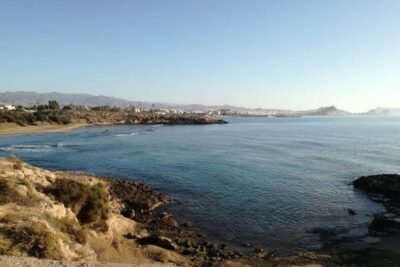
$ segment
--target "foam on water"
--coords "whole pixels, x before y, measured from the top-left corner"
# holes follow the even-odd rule
[[[0,150],[3,151],[17,152],[21,151],[30,152],[44,152],[49,151],[53,149],[53,147],[49,145],[43,145],[27,144],[23,144],[21,145],[12,145],[0,147]]]
[[[117,134],[114,136],[119,137],[131,136],[139,134],[134,132],[133,133],[125,134]]]

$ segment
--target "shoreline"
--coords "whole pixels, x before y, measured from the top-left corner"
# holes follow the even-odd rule
[[[31,257],[72,261],[121,263],[128,264],[147,263],[171,263],[181,266],[258,266],[263,263],[267,266],[305,266],[310,263],[320,267],[332,262],[331,256],[323,253],[305,252],[286,257],[277,256],[261,248],[254,248],[253,252],[245,253],[233,250],[227,244],[211,242],[196,226],[189,222],[177,222],[172,214],[164,211],[158,207],[172,202],[165,194],[154,191],[147,185],[131,180],[120,179],[113,177],[101,177],[88,174],[43,169],[28,164],[16,158],[0,158],[0,165],[3,170],[0,176],[3,188],[7,188],[9,198],[4,198],[0,205],[0,236],[3,240],[4,252],[12,251],[12,239],[22,231],[34,232],[33,238],[41,238],[39,233],[35,232],[40,224],[40,230],[51,234],[41,248],[47,253],[32,254],[22,246],[18,246],[21,252],[8,254],[10,256]],[[86,224],[80,221],[79,211],[73,211],[74,204],[67,204],[62,201],[69,193],[68,189],[57,201],[57,185],[60,180],[70,183],[79,183],[83,187],[96,188],[100,183],[107,192],[107,201],[110,214],[94,224]],[[63,236],[56,244],[61,244],[62,250],[56,249],[53,244],[48,251],[46,243]],[[66,221],[74,223],[74,228],[62,226]],[[20,184],[25,182],[13,189],[12,184]],[[9,230],[15,231],[10,237]],[[66,189],[66,183],[61,189]],[[46,256],[49,251],[53,253]],[[341,266],[334,264],[328,266]]]
[[[93,125],[94,124],[82,123],[80,124],[59,125],[53,124],[48,124],[32,126],[20,126],[11,124],[7,125],[3,125],[3,126],[0,130],[0,136],[7,136],[20,135],[31,134],[54,133],[60,133],[71,132],[81,128]]]
[[[65,124],[47,123],[36,125],[31,125],[21,126],[15,123],[0,123],[0,136],[6,136],[30,134],[52,133],[56,133],[71,132],[77,129],[89,126],[102,126],[125,125],[156,125],[160,124],[167,125],[200,125],[223,124],[228,123],[224,120],[206,117],[180,117],[176,118],[172,117],[165,118],[161,117],[155,119],[147,118],[139,120],[134,119],[125,121],[126,120],[118,121],[107,121],[81,122]]]
[[[190,222],[178,222],[171,213],[163,211],[162,205],[173,203],[166,194],[157,192],[146,185],[133,180],[121,179],[117,177],[103,177],[90,174],[64,171],[48,170],[32,166],[16,158],[0,158],[0,182],[3,198],[0,205],[0,237],[7,238],[8,229],[18,229],[27,223],[34,229],[37,222],[46,225],[50,225],[58,236],[64,235],[65,248],[75,249],[71,253],[60,256],[60,260],[72,260],[81,259],[70,255],[77,254],[85,261],[117,262],[133,265],[138,259],[128,255],[132,253],[147,263],[156,262],[171,262],[181,266],[293,266],[306,266],[310,264],[314,266],[362,266],[377,266],[381,259],[388,263],[378,266],[392,266],[400,262],[400,255],[381,248],[349,248],[339,252],[332,251],[334,244],[324,249],[294,252],[286,256],[275,254],[263,248],[253,247],[247,252],[236,250],[220,240],[211,242],[203,232]],[[101,227],[97,230],[83,223],[76,226],[79,231],[75,229],[71,232],[56,228],[67,218],[79,221],[79,215],[61,202],[56,200],[51,192],[57,184],[57,180],[72,181],[92,188],[99,184],[105,185],[108,197],[107,204],[110,208],[110,215],[98,221]],[[87,237],[85,242],[75,241],[81,239],[80,230],[86,232]],[[337,239],[333,236],[335,243],[348,240]],[[29,251],[25,251],[23,256],[30,256]],[[14,190],[11,184],[17,185]],[[329,230],[324,234],[332,234]],[[12,194],[7,199],[7,193]]]

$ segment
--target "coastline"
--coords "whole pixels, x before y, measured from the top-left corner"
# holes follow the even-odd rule
[[[15,124],[3,124],[1,128],[0,129],[0,136],[16,135],[33,134],[50,133],[54,133],[71,132],[77,129],[92,125],[92,124],[85,123],[82,123],[78,124],[59,125],[55,124],[47,124],[31,126],[19,126]]]
[[[48,123],[40,123],[37,125],[29,125],[21,126],[15,123],[0,123],[0,136],[13,135],[35,134],[46,133],[55,133],[70,132],[83,127],[90,126],[99,126],[122,125],[155,125],[159,124],[170,125],[199,125],[222,124],[227,124],[224,120],[206,117],[159,117],[155,118],[145,117],[140,119],[118,120],[98,120],[82,122],[82,120],[76,120],[75,123],[64,124]]]
[[[384,250],[347,250],[338,254],[325,250],[298,252],[288,256],[275,255],[261,248],[252,247],[253,252],[244,252],[230,249],[229,244],[210,242],[205,234],[189,222],[177,222],[172,214],[164,211],[158,207],[172,202],[165,194],[154,191],[147,185],[131,180],[120,179],[113,177],[101,177],[83,173],[48,170],[32,166],[16,158],[0,158],[0,182],[1,196],[0,201],[0,247],[3,255],[18,256],[6,259],[15,262],[25,262],[27,257],[62,260],[51,266],[64,266],[64,261],[82,262],[86,264],[103,262],[112,263],[122,263],[128,266],[151,266],[158,262],[164,264],[171,263],[180,266],[230,266],[234,267],[257,266],[379,266],[374,264],[382,262],[381,266],[392,266],[400,261],[397,255]],[[96,188],[100,184],[107,192],[106,204],[109,208],[109,214],[94,223],[86,224],[80,221],[79,213],[73,209],[74,203],[67,204],[63,202],[65,194],[61,194],[61,201],[54,193],[58,182],[80,184],[80,187]],[[34,238],[42,238],[38,234],[38,223],[44,227],[44,238],[60,238],[58,242],[62,249],[56,249],[53,244],[47,251],[48,240],[40,240],[46,253],[33,254],[22,246],[16,246],[20,251],[16,254],[13,243],[14,237],[19,235],[19,231],[33,231]],[[65,222],[73,223],[66,228]],[[23,241],[18,240],[16,244]]]
[[[210,242],[205,235],[189,222],[177,222],[171,214],[157,208],[172,201],[164,194],[153,191],[149,186],[130,180],[100,177],[87,174],[59,171],[51,171],[32,166],[16,158],[0,158],[0,182],[2,194],[0,200],[0,247],[3,255],[13,256],[12,261],[25,262],[27,257],[57,260],[52,266],[64,266],[62,261],[76,261],[88,263],[100,262],[128,264],[126,266],[151,266],[156,263],[171,264],[178,266],[256,266],[260,264],[267,266],[290,266],[294,264],[301,266],[312,263],[316,266],[324,266],[331,261],[331,256],[312,253],[304,253],[287,257],[278,257],[260,248],[255,248],[253,253],[248,254],[231,250],[227,244]],[[70,183],[79,184],[78,188],[95,188],[99,185],[107,191],[107,198],[104,198],[109,211],[108,215],[90,223],[82,222],[74,203],[65,202],[68,195]],[[32,237],[13,240],[24,232],[29,232]],[[61,190],[68,190],[60,195],[55,194],[61,181]],[[29,246],[37,242],[43,244],[38,248]],[[76,197],[80,189],[74,189],[72,193]]]

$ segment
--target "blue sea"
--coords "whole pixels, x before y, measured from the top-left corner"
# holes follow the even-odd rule
[[[228,125],[182,126],[101,126],[82,128],[74,132],[0,137],[0,156],[15,155],[36,166],[53,169],[87,172],[102,176],[132,179],[149,184],[154,189],[168,194],[175,202],[165,208],[173,213],[179,222],[191,222],[205,232],[211,240],[228,243],[233,248],[247,242],[269,249],[288,252],[307,249],[315,249],[321,246],[318,235],[309,232],[316,227],[345,227],[360,235],[365,234],[374,213],[384,211],[382,206],[369,200],[363,193],[353,189],[351,182],[359,176],[383,173],[400,173],[400,117],[360,117],[247,118],[226,117]],[[357,212],[356,216],[349,215],[348,208]]]

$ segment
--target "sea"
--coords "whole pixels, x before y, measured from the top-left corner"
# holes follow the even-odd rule
[[[148,184],[155,190],[166,193],[174,202],[162,208],[173,213],[179,223],[190,222],[207,235],[210,240],[226,244],[239,249],[244,242],[279,253],[290,253],[301,250],[321,249],[322,243],[315,229],[347,229],[348,233],[363,237],[367,234],[369,222],[373,219],[373,215],[384,211],[383,206],[370,200],[365,194],[353,188],[352,181],[361,176],[385,173],[400,173],[400,117],[345,116],[339,117],[250,118],[222,117],[230,123],[223,125],[190,125],[174,126],[152,125],[91,126],[65,133],[38,134],[0,137],[0,156],[15,155],[35,166],[51,169],[82,172],[108,177],[131,179]],[[356,211],[355,216],[349,214],[349,209]]]

